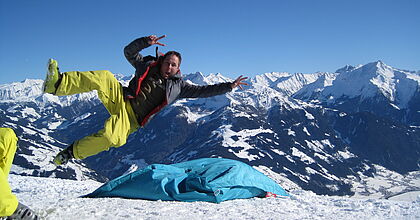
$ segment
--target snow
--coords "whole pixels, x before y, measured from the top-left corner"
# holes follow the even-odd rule
[[[301,187],[287,178],[287,175],[283,174],[285,173],[280,173],[280,174],[273,171],[272,172],[272,168],[267,167],[263,165],[258,165],[260,166],[254,166],[255,169],[263,173],[270,178],[281,185],[283,189],[284,189],[289,192],[292,191],[297,190],[301,190]]]
[[[314,156],[319,158],[323,160],[328,162],[328,157],[318,153],[314,153]]]
[[[389,198],[389,200],[398,201],[414,201],[419,199],[420,197],[420,191],[411,191],[413,192],[408,192],[403,194],[397,195]]]
[[[296,136],[295,130],[294,132],[293,130],[289,128],[288,130],[287,128],[287,134],[290,136]]]
[[[212,114],[214,112],[208,111],[196,111],[198,112],[192,111],[189,107],[185,107],[184,110],[186,111],[182,114],[187,118],[187,122],[191,124],[195,123],[202,118]]]
[[[316,162],[310,157],[304,153],[298,150],[297,148],[293,147],[291,148],[292,152],[292,155],[300,158],[302,160],[300,161],[309,162],[307,163],[311,164]]]
[[[23,130],[24,132],[28,134],[33,135],[37,134],[37,131],[33,130],[33,129],[21,126],[20,126]]]
[[[308,128],[304,127],[303,130],[308,136],[312,136],[311,135],[307,129]]]
[[[249,118],[247,119],[252,119],[252,115],[250,115],[247,113],[246,112],[234,111],[233,117],[237,118],[242,117]]]
[[[306,143],[309,148],[312,149],[317,152],[324,152],[323,149],[324,149],[324,145],[320,142],[317,140],[310,140],[312,141],[305,140]]]
[[[420,171],[412,171],[405,175],[402,175],[393,171],[388,170],[380,165],[374,165],[374,167],[377,171],[374,177],[366,176],[361,173],[360,172],[358,178],[361,178],[361,181],[356,181],[352,183],[352,191],[356,192],[355,196],[360,197],[360,196],[369,195],[370,198],[381,198],[392,197],[401,194],[401,192],[406,192],[418,190],[420,189]]]
[[[20,101],[27,100],[25,101],[33,100],[42,94],[42,88],[43,80],[35,79],[27,79],[21,82],[16,82],[9,84],[4,84],[0,85],[0,102],[15,101],[19,100]]]
[[[269,129],[246,129],[236,132],[232,130],[232,125],[223,125],[217,130],[212,133],[220,135],[223,134],[222,146],[229,148],[228,151],[232,153],[236,156],[240,158],[248,159],[250,161],[261,158],[257,155],[254,155],[248,152],[250,150],[255,148],[246,142],[255,137],[259,134],[264,133],[273,133],[273,131]],[[238,152],[232,149],[231,148],[241,148]],[[236,140],[231,137],[236,137]],[[260,154],[261,157],[265,155]]]
[[[90,117],[91,115],[92,117],[92,113],[88,112],[89,113],[86,113],[76,118],[70,123],[69,124],[63,123],[64,124],[60,123],[59,125],[62,125],[57,128],[61,129],[64,129],[70,126],[71,125],[76,124],[80,121],[84,121],[83,120]],[[49,125],[50,127],[53,125]],[[53,124],[56,125],[57,125],[57,124]]]
[[[346,160],[351,158],[356,156],[347,150],[345,151],[338,151],[338,153],[342,158]]]
[[[22,117],[32,117],[36,119],[40,118],[41,116],[37,113],[35,109],[27,107],[26,106],[23,110],[22,108],[22,113],[21,111]]]
[[[272,153],[273,152],[279,155],[286,155],[286,153],[284,153],[284,152],[277,149],[272,149]]]
[[[226,82],[230,82],[233,81],[232,79],[225,77],[221,74],[219,73],[215,73],[217,74],[212,73],[207,76],[204,76],[204,74],[200,72],[195,72],[197,73],[186,75],[184,78],[187,82],[198,85],[208,85]]]
[[[121,162],[126,164],[130,165],[130,167],[126,172],[126,173],[130,173],[135,171],[139,169],[141,169],[147,166],[148,165],[144,159],[135,159],[135,155],[131,154],[124,156],[121,160]]]
[[[305,110],[305,115],[308,120],[314,120],[315,118],[313,115],[306,111]]]
[[[284,91],[285,95],[291,95],[297,92],[305,86],[309,84],[313,83],[323,74],[321,73],[307,74],[297,73],[295,74],[294,74],[286,80],[284,80],[281,82],[277,84],[277,89],[278,88],[282,91]]]
[[[55,122],[51,122],[48,124],[48,128],[51,130],[57,129],[63,122],[62,121],[59,121]]]
[[[294,190],[290,192],[291,196],[287,198],[257,198],[226,201],[219,204],[203,202],[152,201],[117,198],[80,198],[96,189],[101,183],[90,180],[79,181],[51,178],[21,176],[11,174],[9,178],[12,189],[20,201],[33,209],[41,218],[51,219],[175,219],[300,219],[420,219],[420,197],[414,193],[407,196],[395,197],[391,200],[364,198],[354,199],[356,198],[317,195],[311,192],[300,190]]]

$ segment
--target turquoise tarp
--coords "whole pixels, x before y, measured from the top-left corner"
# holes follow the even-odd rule
[[[245,163],[229,159],[217,158],[204,158],[170,165],[156,164],[149,165],[145,168],[117,178],[105,184],[85,197],[119,197],[135,199],[161,200],[170,201],[203,201],[219,203],[226,200],[256,197],[263,197],[269,192],[282,196],[288,196],[285,190],[272,180],[260,172]]]

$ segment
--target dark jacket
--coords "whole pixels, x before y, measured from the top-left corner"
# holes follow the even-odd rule
[[[185,81],[181,78],[181,74],[180,72],[166,81],[166,96],[164,102],[151,111],[146,118],[139,120],[139,125],[143,127],[148,122],[151,117],[167,105],[172,103],[178,99],[185,98],[204,98],[223,94],[232,91],[231,83],[218,83],[220,84],[201,86],[193,85]],[[127,59],[136,69],[135,75],[129,83],[129,87],[124,87],[124,95],[126,99],[136,99],[136,98],[140,91],[142,81],[146,78],[148,74],[155,73],[159,73],[160,69],[160,64],[162,59],[157,59],[153,57],[149,56],[144,57],[139,53],[141,50],[150,46],[147,41],[147,37],[143,37],[133,41],[124,48],[124,54]],[[134,113],[142,106],[133,106]]]

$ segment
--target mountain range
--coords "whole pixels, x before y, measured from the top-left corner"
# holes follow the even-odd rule
[[[132,134],[126,145],[99,154],[81,161],[75,161],[64,167],[56,167],[50,162],[57,152],[81,137],[94,133],[100,129],[109,115],[98,99],[95,91],[72,96],[58,97],[42,93],[41,89],[43,81],[30,79],[20,82],[0,85],[0,126],[13,128],[18,135],[19,145],[12,170],[13,174],[77,179],[91,179],[105,181],[153,163],[175,163],[205,157],[223,157],[242,161],[258,169],[278,182],[286,189],[302,189],[328,195],[373,196],[385,198],[396,194],[420,189],[420,72],[397,69],[387,65],[380,60],[369,64],[354,66],[347,65],[334,72],[300,73],[272,72],[255,76],[248,81],[250,85],[243,90],[236,90],[227,94],[203,99],[185,99],[163,109],[147,126]],[[193,84],[204,85],[233,80],[218,74],[205,75],[198,72],[183,78]],[[131,77],[116,74],[117,79],[125,86]]]

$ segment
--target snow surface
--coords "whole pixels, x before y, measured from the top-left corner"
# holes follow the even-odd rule
[[[10,174],[9,179],[13,191],[21,202],[29,206],[41,217],[47,219],[154,219],[274,219],[420,219],[420,193],[411,192],[408,196],[401,195],[390,200],[363,198],[355,198],[331,196],[320,196],[308,191],[296,190],[290,192],[291,196],[287,198],[257,198],[226,201],[219,204],[203,202],[183,202],[138,200],[118,198],[80,198],[96,189],[102,184],[91,180],[79,181],[51,178],[23,176]]]

